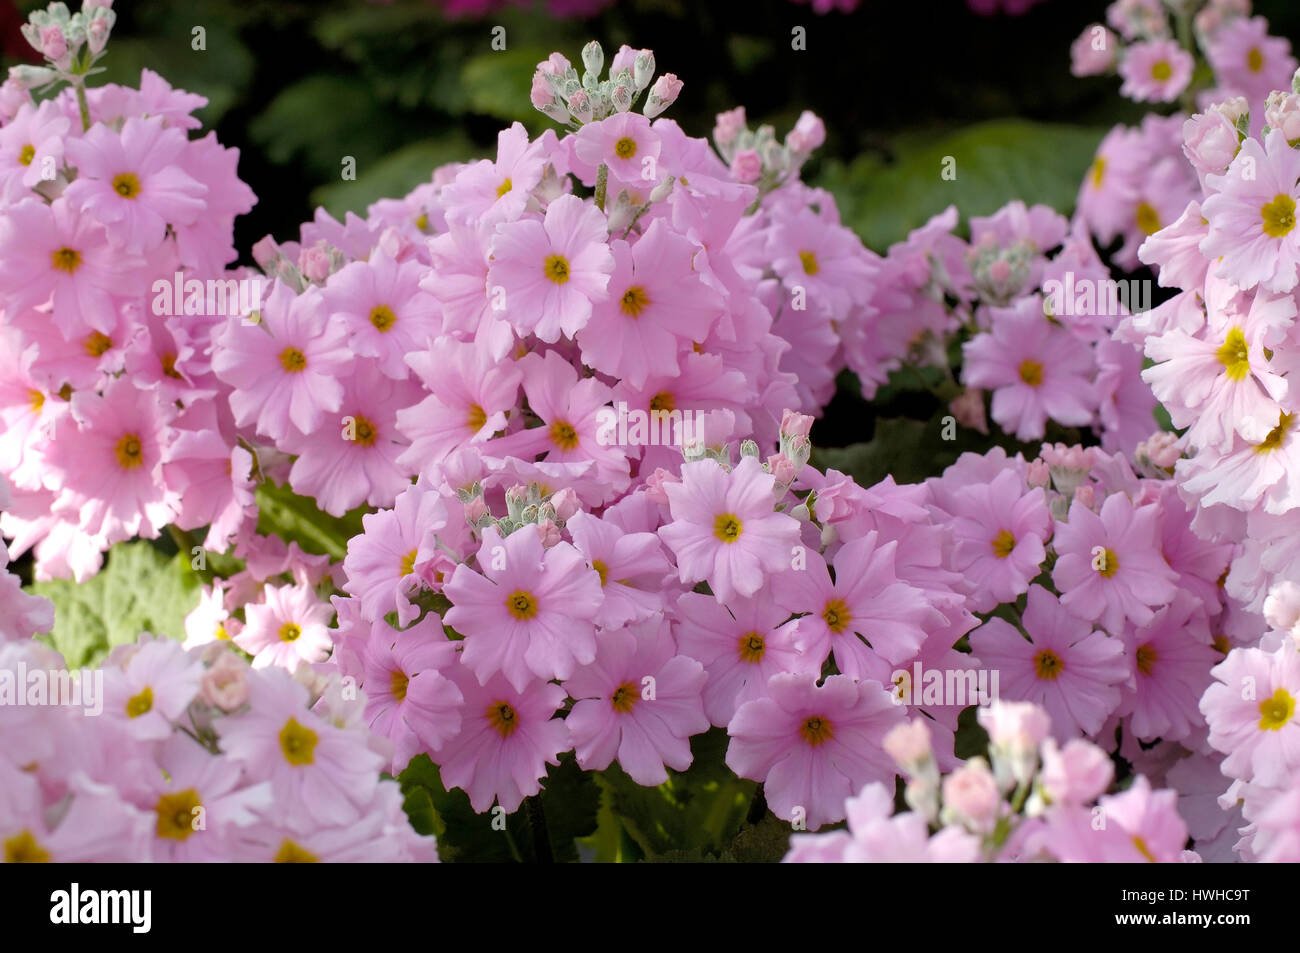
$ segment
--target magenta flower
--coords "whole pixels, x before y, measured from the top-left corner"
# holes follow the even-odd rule
[[[1030,581],[1037,576],[1046,554],[1044,544],[1052,533],[1053,523],[1044,493],[1038,488],[1026,488],[1024,479],[1013,470],[1005,470],[990,482],[959,488],[952,495],[952,567],[967,580],[971,588],[970,605],[975,611],[988,612],[1000,603],[1011,602],[1028,590]]]
[[[787,820],[805,819],[809,831],[845,818],[845,802],[854,791],[875,780],[892,786],[896,772],[893,760],[881,747],[881,741],[890,728],[905,720],[904,711],[876,681],[858,682],[846,675],[832,675],[819,687],[816,676],[785,673],[770,678],[767,696],[742,704],[727,727],[731,739],[725,761],[738,776],[763,782],[768,804],[777,816]]]
[[[180,226],[192,224],[204,211],[207,187],[190,176],[177,164],[188,142],[183,131],[165,127],[162,117],[141,118],[129,117],[118,134],[103,124],[96,124],[80,139],[69,139],[66,146],[69,162],[77,168],[78,178],[69,186],[65,196],[72,206],[87,213],[106,226],[113,240],[138,253],[150,251],[163,241],[168,225]]]
[[[410,353],[426,346],[438,331],[438,304],[434,298],[420,288],[420,280],[426,269],[419,262],[407,261],[399,264],[386,254],[374,253],[368,260],[353,262],[329,277],[322,294],[326,312],[332,317],[341,316],[350,330],[348,345],[357,356],[374,358],[385,375],[398,380],[406,379],[410,373],[405,358]]]
[[[343,393],[340,379],[356,359],[347,347],[348,329],[342,320],[328,320],[323,299],[314,288],[297,297],[284,283],[274,283],[256,323],[244,318],[233,318],[217,339],[211,367],[219,378],[234,389],[229,401],[239,426],[252,426],[274,440],[282,440],[293,427],[306,434],[320,426],[325,414],[338,411]]]
[[[1001,618],[992,618],[970,635],[971,649],[986,669],[999,672],[999,687],[1003,698],[1040,704],[1051,715],[1053,735],[1063,742],[1076,735],[1094,735],[1120,703],[1120,687],[1130,676],[1123,642],[1062,611],[1058,598],[1039,585],[1030,586],[1022,624],[1029,638]]]
[[[418,484],[398,494],[393,509],[362,516],[363,533],[349,540],[343,567],[347,577],[342,589],[361,600],[363,616],[370,620],[382,618],[387,612],[396,611],[399,624],[409,626],[420,610],[408,600],[422,585],[434,583],[429,566],[439,553],[436,532],[448,524],[447,506],[441,496],[424,484]]]
[[[1154,619],[1153,608],[1171,601],[1177,590],[1177,576],[1169,567],[1159,549],[1159,507],[1153,503],[1135,508],[1124,493],[1115,493],[1105,499],[1099,515],[1077,501],[1070,507],[1068,522],[1057,524],[1054,546],[1059,556],[1053,570],[1053,581],[1061,594],[1061,605],[1080,619],[1099,622],[1111,635],[1121,634],[1125,618],[1142,627]]]
[[[659,529],[659,535],[675,554],[680,581],[689,585],[706,579],[719,602],[729,602],[735,594],[751,597],[764,583],[767,576],[789,568],[793,549],[799,542],[799,522],[786,514],[774,512],[774,477],[763,472],[757,458],[746,457],[729,473],[711,459],[683,464],[681,483],[665,484],[672,521]]]
[[[675,631],[681,653],[703,662],[708,678],[703,694],[705,710],[712,724],[723,728],[729,723],[739,707],[749,701],[766,696],[769,678],[781,672],[820,675],[822,661],[814,654],[800,650],[796,643],[796,631],[788,610],[776,604],[770,592],[761,589],[751,598],[734,598],[725,606],[710,596],[688,591],[678,598]]]
[[[640,622],[663,612],[662,583],[673,572],[660,540],[653,532],[626,532],[607,518],[599,518],[580,511],[565,522],[574,545],[598,574],[604,597],[594,622],[603,628],[614,629],[632,622]]]
[[[594,168],[603,164],[607,166],[613,183],[646,193],[656,185],[663,176],[658,170],[661,143],[659,134],[651,128],[650,120],[643,115],[631,112],[622,112],[598,121],[586,123],[576,134],[573,141],[574,153],[581,162]],[[610,193],[612,197],[618,189],[612,188]]]
[[[534,527],[526,526],[502,539],[495,527],[486,528],[478,555],[478,573],[465,565],[458,566],[443,591],[453,604],[444,621],[465,636],[462,661],[484,684],[495,673],[500,672],[520,693],[538,679],[569,678],[577,665],[591,664],[597,651],[594,619],[602,600],[599,576],[572,545],[562,542],[545,550]]]
[[[328,625],[335,613],[329,603],[321,601],[309,586],[297,585],[280,587],[268,586],[264,592],[265,602],[248,604],[245,608],[246,624],[233,641],[243,650],[254,656],[252,666],[258,668],[275,665],[293,672],[300,662],[320,662],[326,658],[333,644]]]
[[[707,677],[699,661],[677,653],[668,623],[662,618],[602,634],[595,662],[576,670],[563,687],[576,702],[565,720],[580,768],[601,771],[616,759],[623,770],[640,785],[655,786],[668,780],[667,767],[683,772],[693,761],[689,737],[709,729],[700,695]]]
[[[492,263],[487,278],[489,289],[501,288],[507,318],[520,334],[532,333],[546,343],[555,343],[562,334],[571,337],[590,321],[593,302],[603,301],[614,263],[608,244],[607,221],[600,211],[573,195],[564,195],[549,203],[544,220],[527,219],[499,225],[491,246]]]
[[[619,239],[611,243],[614,265],[606,299],[595,307],[592,321],[576,334],[585,364],[623,380],[633,387],[641,387],[649,375],[677,375],[679,351],[693,342],[705,340],[722,305],[715,292],[705,286],[691,264],[697,248],[657,218],[633,246]]]
[[[1182,93],[1190,81],[1195,64],[1194,58],[1170,37],[1128,45],[1119,66],[1119,73],[1124,82],[1119,93],[1138,102],[1172,102]]]
[[[1069,426],[1083,426],[1092,422],[1096,401],[1090,376],[1095,365],[1090,348],[1073,337],[1067,330],[1048,321],[1038,296],[1027,296],[1008,308],[992,308],[992,333],[981,333],[963,345],[964,360],[961,379],[968,386],[994,390],[990,413],[999,426],[1020,440],[1034,440],[1043,437],[1047,418]]]
[[[461,730],[439,750],[439,765],[442,781],[449,788],[458,787],[466,791],[475,812],[486,812],[495,801],[508,813],[513,813],[525,798],[541,791],[540,779],[545,776],[548,764],[558,764],[558,755],[568,749],[568,733],[564,721],[552,717],[565,699],[564,688],[535,679],[526,679],[524,688],[516,690],[502,674],[495,674],[482,684],[463,666],[452,666],[447,672],[464,695]]]
[[[1130,716],[1129,729],[1138,738],[1180,741],[1194,735],[1203,725],[1197,706],[1212,680],[1210,670],[1222,657],[1212,646],[1206,616],[1196,598],[1181,590],[1172,603],[1158,611],[1150,625],[1139,629],[1128,628],[1123,635],[1133,684],[1119,710],[1121,716]]]

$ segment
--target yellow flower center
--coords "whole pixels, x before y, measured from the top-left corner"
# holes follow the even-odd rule
[[[1118,557],[1113,550],[1106,548],[1094,561],[1094,567],[1099,574],[1105,578],[1109,578],[1113,577],[1119,567]]]
[[[511,191],[513,187],[512,179],[508,177],[502,181],[497,190],[496,194],[498,198],[502,197]]]
[[[1247,65],[1249,70],[1254,73],[1258,73],[1263,69],[1264,63],[1264,57],[1261,51],[1257,47],[1252,47],[1248,53],[1247,58]]]
[[[725,513],[716,516],[714,527],[714,535],[723,542],[731,544],[741,535],[743,528],[742,522],[733,514]]]
[[[844,632],[853,617],[848,605],[841,599],[836,598],[827,602],[822,613],[822,617],[831,631],[837,634]]]
[[[557,284],[565,284],[569,279],[569,264],[563,256],[554,253],[546,258],[544,264],[544,273],[549,280]]]
[[[124,470],[132,470],[140,467],[143,463],[143,457],[141,441],[137,435],[129,433],[122,436],[116,444],[115,453],[119,467]]]
[[[397,670],[392,672],[390,685],[391,693],[399,703],[404,701],[406,697],[409,683],[409,678],[403,671]]]
[[[1031,359],[1026,359],[1019,364],[1018,375],[1023,382],[1032,387],[1037,387],[1042,384],[1043,376],[1043,367],[1042,363]]]
[[[1231,648],[1231,644],[1225,635],[1221,634],[1214,637],[1212,644],[1216,651],[1223,655],[1227,655]]]
[[[1051,681],[1056,680],[1064,669],[1063,660],[1055,653],[1049,649],[1043,649],[1034,655],[1035,674],[1039,679]]]
[[[175,369],[175,365],[178,355],[170,353],[163,355],[160,361],[164,376],[178,380],[184,380],[183,376]]]
[[[1271,430],[1261,442],[1254,448],[1256,453],[1267,453],[1280,448],[1290,430],[1295,418],[1295,414],[1282,413],[1277,426]]]
[[[101,332],[97,331],[93,331],[84,339],[83,346],[86,354],[92,357],[100,357],[110,349],[113,343],[109,337]]]
[[[289,373],[299,373],[305,370],[307,363],[304,354],[299,350],[293,347],[288,347],[280,353],[280,362],[284,370]]]
[[[1268,698],[1259,703],[1260,718],[1259,725],[1260,730],[1277,731],[1289,723],[1294,714],[1295,708],[1295,699],[1283,688],[1279,687],[1271,698]]]
[[[55,269],[71,274],[75,272],[82,264],[82,257],[78,251],[65,246],[55,250],[52,254],[52,264]]]
[[[631,682],[625,682],[619,686],[611,696],[611,705],[614,710],[621,714],[629,713],[635,705],[639,698],[637,686]]]
[[[604,562],[599,560],[592,560],[591,566],[598,574],[601,586],[603,587],[607,585],[608,567]]]
[[[1162,228],[1157,210],[1147,202],[1143,201],[1138,203],[1135,217],[1136,225],[1147,235],[1152,235]]]
[[[367,418],[360,414],[355,414],[355,442],[363,446],[373,446],[377,440],[378,434],[375,425]]]
[[[763,636],[757,632],[751,632],[741,635],[738,641],[739,656],[742,661],[755,664],[761,661],[765,652],[765,641]]]
[[[505,604],[511,616],[518,620],[526,620],[534,618],[538,612],[538,604],[532,593],[524,590],[515,590],[508,598]]]
[[[153,704],[153,696],[151,688],[147,686],[136,695],[128,699],[124,710],[129,718],[135,718],[145,714],[152,710]]]
[[[799,257],[804,271],[808,276],[816,275],[820,269],[819,263],[815,253],[808,250],[799,251]]]
[[[620,301],[620,310],[626,315],[637,319],[650,303],[646,290],[639,286],[632,286],[625,291]]]
[[[578,436],[573,426],[565,421],[557,421],[551,425],[549,433],[554,444],[562,450],[567,451],[572,450],[578,446],[579,441]]]
[[[24,166],[30,166],[35,156],[36,151],[34,145],[30,144],[25,144],[20,151],[18,159],[19,163]]]
[[[1294,229],[1296,222],[1296,202],[1291,196],[1284,193],[1278,193],[1272,201],[1261,207],[1262,228],[1265,234],[1272,238],[1277,239],[1286,236]]]
[[[1136,663],[1138,670],[1144,675],[1149,677],[1152,673],[1154,664],[1158,659],[1158,654],[1153,646],[1149,642],[1138,647],[1136,654]]]
[[[314,760],[314,749],[319,739],[315,732],[303,726],[291,717],[278,734],[283,755],[288,763],[295,766],[311,765]]]
[[[285,839],[272,860],[276,863],[319,863],[317,856],[289,839]]]
[[[1223,344],[1217,349],[1216,356],[1225,368],[1224,372],[1230,380],[1239,381],[1245,379],[1250,371],[1248,348],[1247,342],[1241,329],[1234,326],[1228,333]]]
[[[1138,851],[1149,862],[1154,863],[1158,860],[1149,849],[1141,836],[1134,835],[1131,839],[1134,846]]]
[[[296,641],[301,635],[301,627],[295,623],[291,622],[286,622],[279,628],[279,637],[282,641],[289,642]]]
[[[1107,160],[1100,155],[1095,157],[1091,170],[1091,177],[1094,188],[1100,188],[1102,184],[1107,164]]]
[[[633,138],[624,136],[617,140],[614,147],[615,154],[621,159],[625,160],[633,157],[637,151],[637,143]]]
[[[28,389],[29,405],[33,413],[38,414],[41,412],[45,400],[45,396],[42,392],[32,389]]]
[[[800,733],[804,741],[812,747],[818,747],[831,739],[834,734],[831,721],[823,716],[813,716],[806,719],[800,727]]]
[[[192,787],[183,791],[162,795],[157,803],[155,810],[157,815],[156,832],[158,837],[184,841],[195,832],[194,821],[196,817],[196,809],[201,808],[202,804],[197,791]]]
[[[676,409],[675,404],[675,397],[671,392],[663,391],[654,395],[649,403],[649,410],[670,413]]]
[[[370,313],[369,317],[370,321],[375,328],[382,333],[390,330],[395,324],[397,319],[395,314],[389,306],[385,305],[377,305]]]
[[[473,404],[469,409],[467,420],[467,424],[468,428],[476,433],[487,423],[487,415],[485,410],[479,404]]]
[[[995,536],[991,542],[991,547],[995,556],[1000,559],[1005,559],[1012,553],[1016,545],[1016,541],[1013,535],[1010,531],[1003,529]]]
[[[418,556],[418,549],[412,549],[403,557],[400,566],[400,576],[404,577],[413,573],[416,560]]]
[[[1172,68],[1170,63],[1165,60],[1161,60],[1154,63],[1151,68],[1151,75],[1153,79],[1159,82],[1164,82],[1170,79],[1172,75]]]
[[[496,701],[488,709],[486,715],[491,726],[504,738],[508,738],[518,727],[516,711],[506,701]]]
[[[113,178],[112,183],[113,189],[119,196],[129,199],[134,199],[141,193],[141,187],[138,177],[133,173],[120,173]]]
[[[4,841],[4,859],[6,863],[49,863],[51,859],[50,854],[40,846],[31,833],[29,829],[25,829]]]

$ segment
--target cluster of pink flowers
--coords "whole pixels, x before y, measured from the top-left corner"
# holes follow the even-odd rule
[[[1114,763],[1102,748],[1078,736],[1058,745],[1049,713],[1035,704],[1002,702],[979,711],[979,719],[990,735],[989,760],[974,756],[946,775],[936,759],[924,718],[893,727],[883,743],[906,780],[905,797],[910,810],[894,814],[894,792],[878,783],[868,785],[846,802],[847,830],[818,834],[794,834],[785,863],[821,863],[1119,862],[1197,862],[1203,858],[1185,847],[1189,831],[1177,808],[1178,794],[1170,789],[1157,790],[1140,774],[1120,792],[1107,794],[1114,777]]]
[[[366,729],[363,697],[333,673],[301,670],[297,678],[279,669],[256,670],[222,643],[205,650],[187,650],[173,640],[142,637],[138,643],[116,648],[100,669],[66,673],[62,657],[34,641],[0,643],[0,832],[0,854],[5,862],[213,862],[437,861],[435,840],[415,834],[408,822],[397,782],[379,779],[390,754],[385,740]]]

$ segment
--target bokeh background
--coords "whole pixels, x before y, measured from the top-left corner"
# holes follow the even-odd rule
[[[622,43],[655,50],[659,72],[676,72],[686,86],[667,114],[692,135],[709,136],[717,112],[744,104],[752,125],[769,121],[782,137],[804,108],[825,119],[829,139],[805,170],[805,179],[834,192],[844,221],[878,252],[952,203],[967,217],[991,213],[1008,201],[1045,202],[1068,215],[1097,143],[1114,123],[1138,123],[1145,108],[1118,98],[1118,78],[1075,79],[1069,75],[1069,45],[1088,23],[1102,20],[1108,0],[1034,0],[1021,15],[976,13],[964,0],[861,0],[855,10],[819,13],[807,0],[122,0],[101,80],[137,84],[144,65],[210,101],[198,114],[224,144],[241,149],[240,174],[259,196],[255,209],[236,224],[237,244],[247,264],[252,243],[267,233],[285,241],[322,205],[337,217],[425,182],[436,165],[491,154],[501,126],[518,119],[535,134],[551,123],[528,104],[534,65],[557,49],[577,63],[581,46],[594,37],[612,54]],[[924,388],[886,387],[868,408],[848,381],[813,434],[821,446],[842,446],[869,438],[876,419],[902,416],[925,421],[938,407]],[[6,66],[36,59],[17,27],[40,0],[0,0],[0,36]],[[1300,0],[1256,0],[1255,11],[1269,18],[1274,35],[1300,35]],[[900,480],[925,476],[910,471],[909,454],[877,463]],[[1024,7],[1027,0],[971,0],[984,8]],[[945,155],[958,163],[955,182],[939,177]],[[356,181],[340,179],[344,156],[356,158]],[[792,50],[792,29],[806,30],[806,50]],[[505,27],[505,50],[492,49],[493,27]],[[198,26],[203,27],[205,50],[192,48]],[[818,0],[822,5],[851,6],[851,0]]]

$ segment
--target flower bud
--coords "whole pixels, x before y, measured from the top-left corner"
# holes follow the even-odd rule
[[[796,469],[794,461],[781,452],[769,456],[767,462],[769,471],[773,476],[778,487],[783,488],[789,486],[796,476]],[[742,456],[746,455],[744,451],[746,445],[742,444]]]
[[[1293,629],[1300,620],[1300,586],[1290,581],[1281,581],[1272,586],[1263,604],[1263,613],[1266,621],[1273,630],[1286,631]]]
[[[646,103],[642,111],[647,118],[653,118],[657,116],[676,100],[684,83],[671,73],[665,73],[658,78],[652,86]]]
[[[634,61],[633,72],[635,88],[639,92],[645,89],[649,84],[655,73],[656,62],[653,52],[646,49],[637,54]]]
[[[1120,44],[1118,37],[1107,28],[1098,23],[1087,26],[1070,47],[1071,65],[1071,74],[1077,77],[1100,75],[1109,71],[1116,66]]]
[[[785,145],[792,151],[799,154],[806,154],[821,146],[825,140],[825,127],[823,121],[810,111],[805,110],[801,114],[793,130],[788,134]]]
[[[1102,749],[1082,738],[1071,739],[1059,750],[1054,739],[1048,737],[1042,744],[1042,770],[1040,778],[1043,789],[1051,802],[1080,806],[1091,803],[1107,789],[1113,776],[1113,765],[1109,757]]]
[[[1203,174],[1220,174],[1225,171],[1239,149],[1239,139],[1234,121],[1218,109],[1211,109],[1204,113],[1194,115],[1184,122],[1182,130],[1183,142],[1182,151],[1194,168]]]
[[[883,749],[891,756],[906,775],[919,774],[928,763],[933,761],[933,752],[929,730],[923,718],[917,718],[912,720],[898,724],[887,733],[883,740]]]
[[[552,519],[543,519],[536,522],[536,527],[539,538],[545,548],[550,548],[562,541],[562,534],[557,524]]]
[[[61,27],[57,25],[51,25],[41,28],[39,32],[40,40],[40,51],[48,60],[57,63],[65,57],[68,51],[66,38]]]
[[[569,96],[568,103],[568,109],[571,116],[580,123],[585,123],[591,121],[593,116],[593,109],[590,97],[584,89],[578,89]]]
[[[586,44],[581,51],[582,60],[586,71],[598,77],[602,71],[604,63],[604,56],[603,51],[599,43],[593,40]]]
[[[617,112],[622,113],[626,112],[632,107],[634,96],[631,86],[620,84],[615,86],[611,95],[611,101],[614,108]]]
[[[104,9],[91,19],[87,28],[87,38],[91,54],[100,54],[105,48],[112,28],[115,22],[115,14],[110,10]]]
[[[571,488],[565,487],[555,493],[551,498],[551,503],[559,520],[566,522],[581,509],[580,502],[575,491]]]
[[[10,67],[9,76],[10,81],[15,83],[23,89],[34,89],[51,82],[59,76],[56,71],[50,68],[26,65]]]
[[[715,142],[720,146],[729,146],[746,127],[746,119],[745,108],[741,106],[717,115],[713,135]]]
[[[1300,96],[1293,93],[1289,94],[1277,90],[1269,94],[1266,104],[1265,121],[1270,128],[1281,130],[1288,143],[1294,146],[1300,145]]]
[[[763,162],[755,149],[738,150],[733,157],[730,168],[733,175],[739,182],[747,184],[755,182],[761,177],[763,169]]]
[[[779,430],[781,436],[809,436],[815,418],[787,408],[783,412]]]
[[[987,436],[988,431],[983,392],[978,389],[966,389],[949,403],[949,408],[958,424],[976,431]]]
[[[206,703],[227,712],[233,711],[245,703],[248,697],[248,678],[249,665],[232,651],[226,649],[204,673],[201,679],[199,694]]]
[[[990,748],[999,784],[1006,788],[1025,783],[1032,777],[1037,763],[1039,745],[1050,732],[1050,719],[1045,710],[1031,703],[995,701],[991,706],[977,710],[977,719],[990,735]]]
[[[302,250],[299,259],[299,268],[304,276],[311,282],[324,282],[331,273],[331,256],[326,243],[322,240],[311,246]]]
[[[996,782],[985,761],[975,756],[943,780],[942,793],[944,805],[941,814],[946,823],[957,823],[974,832],[985,833],[992,831],[1002,807],[1002,799]]]

